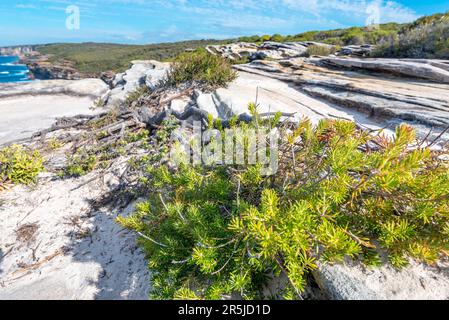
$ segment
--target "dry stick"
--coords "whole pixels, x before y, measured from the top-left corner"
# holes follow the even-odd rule
[[[42,266],[44,264],[51,261],[52,260],[58,256],[64,254],[65,251],[63,249],[59,249],[53,254],[46,257],[41,261],[37,263],[20,269],[14,272],[13,275],[17,274],[22,272],[35,270]]]
[[[425,139],[424,137],[418,146],[418,148],[421,148],[430,136],[433,131],[433,128],[431,128],[425,137]]]
[[[237,249],[239,242],[236,242],[235,247],[234,245],[234,249],[231,255],[227,261],[225,263],[220,269],[216,271],[211,274],[212,276],[217,274],[224,270],[226,267],[230,262],[234,256],[237,251]]]
[[[449,131],[449,126],[444,130],[443,130],[439,136],[427,147],[429,147],[433,146],[445,133]]]
[[[0,257],[2,259],[3,259],[7,256],[13,251],[14,247],[13,245],[7,252]]]
[[[164,244],[160,243],[145,235],[141,232],[138,231],[137,234],[146,239],[157,245],[168,248],[168,246]]]
[[[41,244],[42,242],[41,240],[38,245],[34,248],[32,248],[32,255],[33,261],[36,261],[37,260],[36,256],[36,252]]]
[[[279,258],[276,258],[276,261],[278,265],[283,271],[286,275],[290,283],[294,289],[296,293],[301,300],[305,300],[304,299],[299,291],[296,287],[293,282],[288,275],[288,272],[283,265],[279,260]]]

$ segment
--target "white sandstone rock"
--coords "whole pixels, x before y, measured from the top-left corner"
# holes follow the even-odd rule
[[[130,93],[132,93],[140,87],[145,85],[153,91],[159,84],[159,83],[165,79],[170,68],[170,64],[151,60],[137,60],[132,62],[132,67],[124,73],[117,74],[112,83],[113,87],[107,95],[103,99],[104,104],[109,107],[121,104],[121,103],[125,102]]]
[[[383,266],[379,268],[365,268],[358,264],[348,262],[347,264],[321,265],[314,272],[314,276],[319,286],[329,298],[337,300],[445,300],[449,299],[449,264],[440,263],[439,267],[432,267],[412,262],[411,265],[401,270],[397,270],[388,266]]]

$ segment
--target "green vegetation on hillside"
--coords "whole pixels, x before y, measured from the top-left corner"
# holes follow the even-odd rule
[[[357,45],[370,44],[380,46],[373,56],[380,57],[417,58],[449,59],[449,13],[444,14],[437,14],[423,17],[411,23],[404,24],[390,23],[382,24],[377,27],[355,27],[325,31],[311,31],[295,35],[284,36],[277,34],[271,36],[267,35],[261,36],[241,37],[238,41],[261,43],[267,41],[285,42],[306,41],[313,41],[331,44],[339,46],[348,45]]]
[[[382,24],[377,27],[355,27],[323,31],[311,31],[298,34],[284,36],[279,34],[258,36],[258,35],[220,41],[212,40],[184,41],[186,42],[145,45],[127,45],[94,43],[72,44],[53,44],[40,46],[36,49],[43,54],[51,55],[50,61],[62,63],[67,61],[73,64],[79,72],[97,75],[106,71],[122,72],[126,70],[132,60],[147,59],[153,59],[161,61],[171,60],[187,49],[195,49],[213,44],[224,44],[238,41],[258,43],[269,41],[283,42],[294,41],[310,41],[321,42],[339,46],[350,45],[375,44],[381,47],[375,54],[379,56],[421,58],[449,58],[449,32],[448,13],[423,17],[412,23],[403,24],[391,23]]]
[[[395,23],[381,24],[379,28],[367,27],[353,27],[345,29],[340,29],[325,31],[311,31],[295,35],[284,36],[277,34],[270,36],[269,35],[261,36],[241,37],[238,41],[249,42],[254,42],[259,43],[267,41],[285,42],[306,41],[312,41],[326,43],[336,45],[367,44],[375,44],[386,37],[397,34],[405,25],[401,25]]]
[[[93,43],[71,44],[53,44],[41,46],[36,49],[41,53],[51,55],[50,61],[57,62],[68,61],[74,63],[74,67],[79,71],[83,73],[92,73],[97,74],[107,71],[122,72],[129,68],[131,60],[155,60],[162,61],[171,60],[187,49],[194,49],[205,46],[212,43],[219,43],[218,41],[212,40],[200,40],[198,41],[191,41],[172,43],[145,45],[131,45],[109,44]]]
[[[405,27],[397,34],[391,35],[379,41],[379,47],[374,56],[385,57],[414,58],[449,59],[449,13],[445,14],[438,14],[431,16],[424,17]]]

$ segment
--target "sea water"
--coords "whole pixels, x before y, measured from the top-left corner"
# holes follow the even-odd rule
[[[0,83],[10,82],[14,82],[29,81],[29,70],[26,65],[18,64],[16,63],[19,61],[19,57],[15,56],[0,56]]]

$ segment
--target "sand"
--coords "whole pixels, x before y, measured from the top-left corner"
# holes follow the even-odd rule
[[[41,175],[39,187],[16,187],[10,191],[0,193],[0,299],[64,300],[123,299],[147,299],[150,291],[148,269],[142,252],[137,248],[135,235],[119,226],[114,219],[119,215],[124,215],[132,211],[132,206],[124,210],[116,209],[107,209],[91,212],[90,201],[113,189],[117,180],[112,173],[101,179],[82,185],[87,181],[91,180],[95,172],[80,179],[52,180],[53,176],[46,174]],[[119,172],[125,160],[121,159],[115,166]]]

